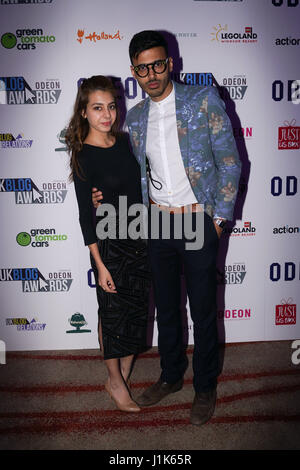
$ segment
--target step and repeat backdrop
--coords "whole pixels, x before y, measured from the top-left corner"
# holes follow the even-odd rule
[[[128,45],[133,34],[144,29],[158,29],[166,34],[175,65],[174,79],[192,85],[218,86],[230,118],[243,166],[234,221],[226,227],[221,239],[218,263],[218,320],[220,341],[231,342],[295,339],[300,338],[300,252],[299,248],[300,120],[300,72],[299,63],[300,41],[300,0],[130,0],[124,1],[82,0],[0,0],[1,71],[0,76],[0,164],[1,247],[0,270],[0,339],[8,350],[30,350],[98,348],[98,324],[95,282],[90,266],[88,247],[84,246],[78,219],[78,212],[73,183],[69,183],[69,161],[64,142],[65,129],[70,118],[78,86],[83,78],[99,74],[112,76],[123,98],[123,108],[128,110],[145,97],[130,72]],[[188,343],[193,345],[193,329],[183,283],[183,324]],[[158,345],[153,299],[149,307],[149,342]]]

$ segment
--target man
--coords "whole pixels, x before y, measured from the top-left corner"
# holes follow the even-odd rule
[[[180,240],[173,236],[166,240],[160,235],[159,239],[149,239],[148,243],[157,312],[158,342],[162,372],[158,381],[147,389],[136,401],[141,406],[153,405],[169,394],[181,390],[183,383],[183,376],[187,366],[187,361],[184,351],[180,306],[180,278],[183,265],[191,316],[194,325],[193,380],[195,395],[191,411],[191,423],[199,425],[208,421],[214,412],[218,371],[218,342],[216,308],[216,261],[219,237],[227,220],[232,220],[240,173],[240,162],[229,119],[215,87],[194,87],[175,83],[170,80],[173,64],[172,58],[168,56],[168,46],[162,35],[155,31],[142,31],[132,38],[129,48],[132,74],[142,88],[149,96],[129,111],[126,120],[134,153],[140,165],[143,202],[147,207],[150,203],[169,214],[171,224],[173,215],[187,211],[192,212],[193,224],[200,205],[204,208],[204,243],[201,249],[187,249],[184,234]],[[150,179],[147,176],[146,156],[149,162]],[[96,192],[93,196],[94,206],[100,194]]]

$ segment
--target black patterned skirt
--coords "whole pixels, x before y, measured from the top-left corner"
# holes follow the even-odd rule
[[[144,240],[120,239],[106,239],[98,241],[98,249],[103,262],[110,273],[116,286],[117,293],[106,293],[98,284],[98,272],[94,260],[91,254],[91,264],[95,275],[99,321],[101,321],[104,359],[118,358],[139,353],[147,349],[147,326],[149,302],[149,295],[151,283],[151,276],[149,264],[147,244]]]

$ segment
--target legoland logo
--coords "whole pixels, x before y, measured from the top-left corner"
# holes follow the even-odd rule
[[[0,177],[0,192],[4,193],[11,192],[15,194],[15,204],[63,204],[67,193],[67,182],[46,182],[41,185],[42,190],[38,188],[31,178],[11,178],[1,179]]]
[[[23,247],[31,245],[32,248],[49,247],[50,243],[57,242],[66,241],[68,237],[66,234],[56,234],[56,230],[53,228],[49,229],[30,229],[30,233],[26,232],[20,232],[16,237],[16,241],[19,245]]]
[[[226,235],[238,237],[239,236],[244,236],[242,237],[249,236],[255,236],[256,234],[256,228],[253,226],[251,221],[245,221],[242,227],[232,227],[234,228],[226,227],[222,230]]]
[[[23,133],[19,133],[16,138],[10,133],[0,133],[0,148],[10,149],[15,148],[29,148],[32,146],[33,140],[31,139],[25,139]]]
[[[284,121],[284,126],[278,128],[278,150],[296,150],[300,149],[300,126],[295,126],[297,120],[293,119],[291,122],[287,121]]]
[[[275,324],[278,325],[295,325],[296,323],[296,304],[292,303],[294,299],[290,298],[286,300],[282,298],[281,303],[282,304],[276,305],[275,310]]]
[[[228,25],[223,26],[219,25],[213,28],[213,32],[211,34],[212,38],[211,41],[215,41],[219,43],[257,43],[257,33],[254,33],[252,27],[248,26],[243,28],[245,29],[241,32],[228,32]]]
[[[0,268],[0,282],[11,282],[15,281],[22,282],[22,292],[26,293],[57,292],[68,292],[73,281],[71,271],[65,270],[54,272],[48,274],[48,279],[45,278],[37,268]]]
[[[22,76],[12,76],[10,77],[0,77],[0,104],[14,105],[35,104],[55,104],[58,102],[61,92],[60,80],[50,79],[42,81],[36,81],[32,87],[27,82]]]
[[[19,51],[27,50],[35,50],[39,45],[44,44],[55,43],[55,36],[51,35],[45,35],[43,29],[39,28],[34,29],[16,29],[15,33],[9,32],[2,34],[1,39],[1,45],[6,49],[12,49],[16,47]]]

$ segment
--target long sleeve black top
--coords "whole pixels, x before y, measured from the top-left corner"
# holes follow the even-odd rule
[[[140,166],[130,149],[128,141],[126,136],[122,135],[116,139],[116,143],[112,147],[106,148],[99,147],[83,143],[83,147],[78,156],[79,163],[82,169],[85,179],[83,180],[75,174],[73,175],[76,195],[79,209],[79,220],[85,245],[89,245],[93,243],[97,242],[95,218],[94,217],[94,208],[92,202],[92,187],[95,187],[102,191],[103,195],[102,203],[108,203],[113,205],[117,210],[119,205],[119,196],[127,196],[127,206],[138,203],[142,205]]]

